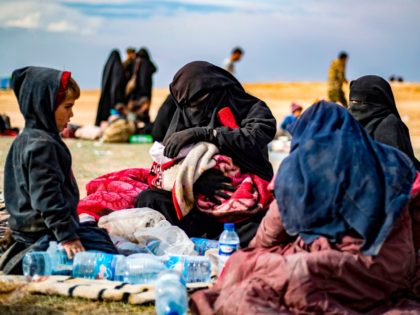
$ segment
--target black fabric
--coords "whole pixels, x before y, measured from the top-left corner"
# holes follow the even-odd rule
[[[136,83],[135,88],[131,95],[130,99],[134,100],[138,100],[142,97],[146,97],[151,100],[153,82],[152,81],[152,75],[158,70],[154,64],[150,59],[150,55],[145,48],[141,48],[137,54],[138,58],[140,58],[140,65],[138,69]]]
[[[274,138],[276,131],[276,121],[270,110],[265,103],[257,98],[246,93],[235,77],[225,70],[206,62],[200,61],[195,61],[184,66],[176,73],[170,87],[170,91],[177,105],[176,111],[166,134],[165,140],[175,133],[193,127],[209,127],[218,131],[213,142],[219,149],[222,154],[232,157],[233,161],[245,172],[250,172],[270,181],[273,175],[273,170],[268,158],[268,151],[267,144]],[[234,129],[222,126],[218,120],[217,115],[218,111],[225,107],[229,107],[233,114],[239,128]]]
[[[38,251],[43,251],[47,250],[50,241],[56,240],[53,234],[46,234],[38,239],[37,241],[31,244],[20,242],[15,242],[3,255],[0,260],[0,269],[6,274],[14,274],[19,275],[23,273],[22,268],[22,261],[25,254],[29,252]],[[111,240],[107,232],[103,229],[96,226],[95,222],[90,222],[88,223],[82,223],[77,230],[77,233],[84,248],[88,251],[99,251],[112,254],[118,254],[118,252]]]
[[[33,243],[49,231],[53,232],[58,241],[69,240],[77,238],[78,217],[76,210],[79,199],[79,194],[76,182],[71,170],[71,156],[69,150],[61,139],[56,126],[54,112],[56,100],[55,99],[59,88],[62,72],[53,69],[34,67],[27,67],[13,72],[11,83],[19,103],[20,109],[25,119],[25,127],[22,132],[13,142],[6,159],[4,177],[4,196],[7,208],[10,214],[9,225],[13,232],[13,236],[16,240],[28,243]]]
[[[125,87],[127,81],[125,75],[125,70],[121,60],[120,54],[117,50],[113,50],[110,55],[105,65],[103,72],[100,98],[98,106],[97,115],[95,121],[95,125],[98,126],[100,125],[101,121],[106,121],[110,115],[110,111],[116,104],[121,103],[125,103]]]
[[[153,127],[151,133],[155,141],[162,142],[165,136],[170,124],[172,118],[175,112],[176,108],[176,104],[172,96],[168,94],[168,96],[160,107],[154,122],[153,123]]]
[[[388,82],[379,76],[372,75],[368,75],[359,78],[350,83],[350,106],[349,111],[356,120],[363,125],[369,135],[379,142],[395,147],[408,155],[415,165],[416,169],[420,171],[420,163],[415,157],[411,142],[408,128],[400,118],[396,105],[391,87]]]
[[[199,211],[198,209],[194,208],[182,219],[178,220],[172,200],[172,193],[168,191],[157,189],[149,189],[141,192],[138,196],[136,202],[136,207],[148,207],[156,210],[163,214],[168,221],[173,225],[179,226],[190,237],[202,237],[210,239],[218,239],[224,228],[223,223],[218,222],[212,217]],[[244,222],[235,224],[235,229],[240,239],[240,245],[242,248],[246,247],[255,235],[262,219],[266,212],[255,215]]]
[[[201,194],[209,198],[213,202],[220,205],[221,201],[216,198],[216,195],[225,199],[229,199],[229,195],[223,192],[226,190],[231,192],[235,191],[234,187],[230,184],[233,180],[231,178],[224,175],[222,171],[215,169],[209,169],[202,174],[197,180],[194,184],[193,191],[194,189],[194,194]]]

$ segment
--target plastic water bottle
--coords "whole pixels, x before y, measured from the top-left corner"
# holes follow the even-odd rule
[[[101,279],[114,280],[115,276],[115,268],[118,262],[119,261],[125,258],[125,257],[121,255],[117,255],[109,254],[101,252],[80,252],[75,255],[73,263],[73,269],[72,276],[77,277],[93,279]]]
[[[149,254],[134,254],[118,261],[115,272],[116,273],[115,280],[120,281],[126,282],[132,284],[140,284],[153,283],[157,280],[159,273],[166,269],[164,263],[160,259],[153,255]]]
[[[194,250],[200,255],[204,255],[205,253],[208,249],[217,248],[219,247],[219,242],[216,240],[212,240],[204,238],[196,238],[192,237],[191,240],[194,244]]]
[[[229,258],[235,251],[239,249],[240,240],[236,232],[235,233],[235,228],[234,223],[224,223],[224,230],[221,235],[219,239],[219,261],[218,270],[220,275],[224,267],[226,262]]]
[[[60,275],[71,275],[72,271],[72,267],[73,261],[68,258],[66,253],[63,249],[58,249],[57,243],[55,241],[51,241],[49,247],[47,251],[29,252],[24,256],[22,266],[24,276],[37,276]]]
[[[156,283],[156,291],[155,310],[158,315],[183,315],[187,314],[188,308],[188,300],[186,287],[181,275],[177,271],[171,270],[166,270],[160,274],[158,279]]]
[[[134,143],[138,144],[151,143],[153,142],[153,138],[151,135],[147,134],[134,134],[136,135],[131,135],[129,138],[129,143]]]
[[[185,281],[189,283],[194,282],[209,282],[211,277],[211,262],[209,258],[204,256],[185,256],[182,255],[178,256],[171,256],[160,259],[163,259],[167,268],[179,271],[182,275]]]

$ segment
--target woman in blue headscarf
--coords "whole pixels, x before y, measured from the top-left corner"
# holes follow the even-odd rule
[[[322,101],[314,105],[304,112],[294,128],[290,155],[283,161],[272,184],[276,198],[271,205],[248,249],[238,252],[231,257],[216,285],[211,289],[196,293],[192,298],[192,309],[199,314],[221,313],[226,314],[260,313],[263,309],[265,314],[294,314],[298,313],[323,314],[356,314],[369,312],[382,315],[392,303],[391,297],[410,290],[410,280],[414,277],[416,260],[411,217],[408,210],[410,198],[414,195],[419,200],[420,180],[410,159],[397,149],[379,143],[370,138],[362,126],[343,108],[335,104]]]

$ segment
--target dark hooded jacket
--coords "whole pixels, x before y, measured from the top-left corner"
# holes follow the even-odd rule
[[[25,119],[25,128],[12,144],[6,160],[4,176],[4,195],[7,208],[10,214],[9,225],[12,230],[14,239],[25,244],[31,244],[47,234],[53,234],[58,242],[79,238],[75,231],[79,225],[76,209],[79,199],[79,194],[77,185],[71,169],[72,160],[69,150],[61,139],[56,125],[54,112],[57,105],[57,97],[64,72],[51,69],[38,67],[26,67],[13,72],[11,84],[18,101],[20,109]]]
[[[408,128],[401,119],[397,109],[391,87],[388,82],[379,76],[372,75],[368,75],[355,80],[350,83],[350,106],[349,110],[353,117],[361,123],[371,137],[380,142],[395,147],[408,155],[415,165],[416,169],[420,171],[420,163],[415,157],[411,142]]]
[[[276,121],[267,105],[257,98],[248,94],[234,76],[225,70],[204,61],[196,61],[183,66],[175,75],[173,81],[170,85],[170,91],[177,105],[177,109],[170,124],[166,137],[176,132],[193,127],[209,127],[216,130],[217,134],[214,142],[222,154],[232,157],[233,161],[245,171],[255,174],[268,181],[273,177],[273,170],[268,158],[268,151],[267,144],[274,138],[276,131]],[[217,113],[224,107],[229,107],[239,128],[230,128],[221,125]]]
[[[153,82],[152,81],[152,75],[158,70],[154,64],[150,59],[150,55],[145,48],[141,48],[137,54],[140,59],[140,64],[137,73],[136,86],[132,94],[131,99],[137,100],[142,97],[146,97],[150,100],[151,99]]]
[[[95,123],[96,126],[99,126],[102,121],[106,121],[110,115],[110,110],[115,107],[116,104],[121,103],[125,103],[125,89],[126,83],[125,70],[121,60],[120,54],[117,50],[113,50],[110,55],[105,65],[103,72],[101,89],[101,93]]]
[[[322,101],[307,109],[297,121],[292,131],[291,154],[282,161],[275,180],[275,194],[284,227],[289,235],[300,235],[307,245],[322,235],[332,243],[339,242],[344,235],[348,235],[355,232],[365,240],[361,251],[366,255],[377,255],[383,243],[400,217],[407,205],[411,195],[411,190],[416,174],[413,164],[408,157],[399,150],[375,141],[369,137],[363,127],[343,108],[333,103]]]

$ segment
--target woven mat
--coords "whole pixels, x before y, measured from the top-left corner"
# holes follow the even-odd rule
[[[25,291],[33,294],[56,295],[72,297],[77,297],[101,301],[120,301],[127,302],[131,304],[142,304],[154,302],[155,298],[155,289],[154,285],[131,285],[126,283],[106,280],[96,280],[68,277],[70,276],[51,276],[42,281],[36,282],[26,282],[25,277],[7,276],[0,276],[0,288],[4,288],[5,292],[10,291],[14,286],[15,288],[24,286]],[[209,287],[210,283],[188,283],[187,288],[189,293]]]

